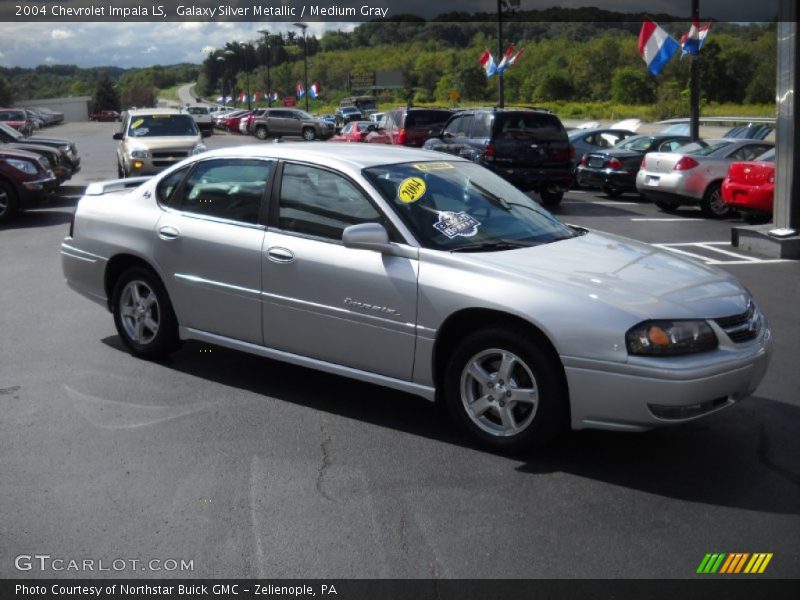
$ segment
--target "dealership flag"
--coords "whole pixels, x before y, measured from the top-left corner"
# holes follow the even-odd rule
[[[682,50],[681,59],[687,54],[695,56],[698,55],[700,49],[704,43],[706,37],[711,27],[711,22],[701,27],[699,25],[699,19],[696,13],[693,22],[688,33],[681,37],[681,42]]]
[[[272,92],[269,96],[269,100],[274,102],[279,100],[278,92]]]
[[[646,20],[643,24],[639,36],[638,50],[642,58],[646,63],[649,71],[654,75],[659,75],[666,65],[678,51],[680,47],[677,41],[668,34],[659,26],[654,22],[650,20]]]
[[[497,69],[494,59],[490,51],[487,48],[480,57],[478,62],[482,65],[485,71],[487,78],[491,78],[495,73]]]
[[[228,104],[232,102],[233,101],[233,97],[232,96],[228,96],[225,100],[225,104]]]
[[[299,99],[304,97],[305,95],[305,90],[302,83],[301,82],[297,82],[296,87],[296,97]]]
[[[319,94],[319,85],[317,81],[315,81],[309,88],[309,95],[311,99],[317,99]]]
[[[260,92],[256,91],[253,95],[253,102],[258,102],[260,97]]]
[[[522,53],[522,50],[515,52],[515,44],[511,43],[508,47],[500,63],[497,67],[496,70],[498,74],[502,74],[510,67],[515,64],[519,57]]]
[[[216,103],[222,103],[224,102],[224,98],[221,96],[216,99]]]

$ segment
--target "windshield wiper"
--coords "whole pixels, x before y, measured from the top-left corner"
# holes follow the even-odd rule
[[[526,243],[510,241],[496,241],[492,242],[486,242],[468,245],[452,249],[451,252],[471,252],[494,251],[498,251],[532,247],[537,244]]]

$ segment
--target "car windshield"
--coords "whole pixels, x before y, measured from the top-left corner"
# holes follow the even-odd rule
[[[24,121],[25,119],[24,114],[19,111],[0,111],[0,121]]]
[[[361,112],[355,107],[343,107],[339,110],[344,114],[345,113],[357,113]]]
[[[416,162],[373,167],[363,170],[364,174],[406,224],[423,247],[442,250],[465,251],[495,250],[538,245],[574,237],[575,233],[518,189],[481,166],[466,162]]]
[[[710,140],[704,145],[697,143],[689,144],[680,149],[682,153],[697,156],[707,156],[724,147],[729,145],[733,142],[729,140]]]
[[[207,108],[203,107],[189,107],[185,110],[190,114],[195,115],[204,115],[209,114],[209,112]]]
[[[128,130],[128,135],[135,137],[154,137],[177,136],[198,136],[199,132],[193,119],[187,115],[165,114],[151,114],[149,115],[140,115],[132,116]]]
[[[296,110],[295,113],[301,120],[314,120],[314,117],[308,113],[304,111],[300,110]]]
[[[0,129],[7,135],[12,137],[16,140],[20,140],[24,138],[22,134],[12,127],[11,127],[4,123],[0,123]]]

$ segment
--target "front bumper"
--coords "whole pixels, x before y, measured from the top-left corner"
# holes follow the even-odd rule
[[[758,338],[741,349],[729,347],[705,355],[694,355],[685,359],[680,367],[670,368],[637,365],[608,363],[578,359],[564,358],[565,370],[570,391],[572,423],[574,430],[587,428],[627,431],[641,431],[661,426],[686,422],[697,419],[729,406],[751,395],[762,381],[768,366],[772,345],[772,335],[766,324]],[[718,352],[729,355],[723,360],[718,359]]]
[[[48,197],[59,185],[59,180],[51,171],[47,175],[34,180],[22,182],[20,186],[20,199],[22,207],[26,208]]]

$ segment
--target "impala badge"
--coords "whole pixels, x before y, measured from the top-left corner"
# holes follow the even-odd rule
[[[394,316],[400,316],[400,313],[395,309],[387,307],[361,302],[348,297],[344,299],[344,304],[349,307],[356,308],[371,312]]]

